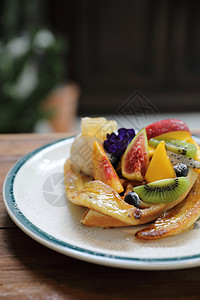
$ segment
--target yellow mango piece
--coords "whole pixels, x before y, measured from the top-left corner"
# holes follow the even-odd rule
[[[150,160],[154,154],[155,150],[155,148],[154,148],[150,145],[148,144],[149,158]]]
[[[167,155],[165,147],[165,142],[163,141],[161,141],[157,147],[151,160],[145,176],[145,179],[148,183],[153,182],[159,180],[170,178],[174,178],[176,177],[175,172],[168,156]]]
[[[170,131],[172,132],[168,132],[163,134],[156,137],[156,139],[172,139],[181,140],[181,141],[183,140],[189,142],[188,140],[191,138],[191,133],[188,131]]]

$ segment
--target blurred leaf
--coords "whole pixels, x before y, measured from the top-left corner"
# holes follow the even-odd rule
[[[33,131],[35,124],[40,120],[50,118],[52,115],[52,111],[45,112],[42,106],[42,104],[52,90],[62,83],[64,79],[65,67],[63,63],[63,54],[66,48],[62,38],[56,38],[48,29],[41,29],[39,30],[32,30],[24,35],[1,45],[0,50],[0,83],[1,87],[0,92],[0,133],[30,132]],[[26,49],[20,56],[20,48],[24,45],[26,45]],[[32,80],[32,86],[25,86],[25,81],[27,84],[27,80]],[[25,44],[23,39],[27,39]],[[29,78],[28,76],[33,76]]]

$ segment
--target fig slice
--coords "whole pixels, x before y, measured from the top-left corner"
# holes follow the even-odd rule
[[[121,166],[122,174],[124,177],[130,180],[143,181],[149,164],[149,160],[148,143],[146,133],[146,131],[143,127],[143,129],[139,131],[137,135],[136,135],[128,146],[124,154],[123,154]]]
[[[154,240],[159,239],[170,236],[176,235],[184,232],[192,228],[194,224],[200,215],[200,174],[192,189],[188,195],[183,201],[173,208],[162,214],[153,224],[148,227],[138,231],[136,234],[137,238],[145,240]]]
[[[94,143],[93,150],[93,160],[92,158],[93,164],[93,176],[95,180],[99,180],[105,183],[111,187],[117,192],[120,193],[124,191],[124,189],[116,172],[108,158],[103,148],[99,142],[95,141]]]

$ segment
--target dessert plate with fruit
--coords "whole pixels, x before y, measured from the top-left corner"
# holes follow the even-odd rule
[[[38,149],[21,159],[10,171],[5,179],[3,192],[4,200],[8,213],[17,225],[30,236],[39,242],[61,253],[86,261],[109,266],[137,269],[171,269],[191,267],[200,265],[200,255],[199,244],[200,240],[198,219],[200,215],[200,156],[199,139],[192,136],[188,127],[183,121],[175,119],[164,120],[155,122],[137,132],[132,128],[118,128],[115,121],[102,118],[83,118],[81,122],[81,132],[78,136],[53,143]]]

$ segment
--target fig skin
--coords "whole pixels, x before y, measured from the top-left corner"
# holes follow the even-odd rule
[[[127,179],[136,181],[143,182],[147,169],[149,165],[149,157],[148,144],[145,127],[138,132],[138,133],[133,139],[127,148],[125,152],[122,157],[122,159],[121,168],[123,177],[127,178]]]

